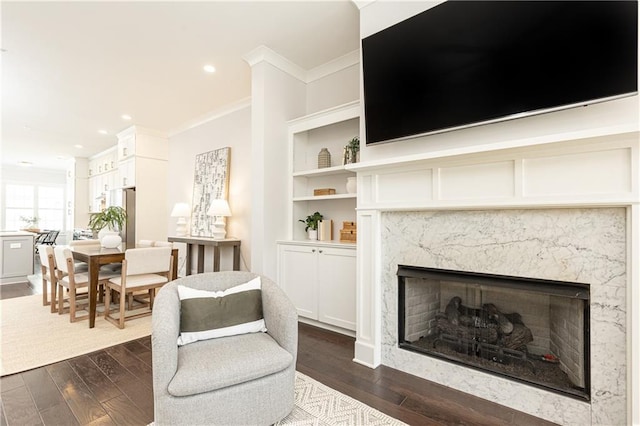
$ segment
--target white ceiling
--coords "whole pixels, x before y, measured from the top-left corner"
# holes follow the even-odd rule
[[[254,1],[202,2],[0,2],[1,26],[2,166],[15,165],[20,161],[31,161],[34,167],[64,169],[70,157],[88,157],[116,144],[115,134],[134,124],[169,133],[198,117],[250,96],[250,67],[241,57],[262,44],[303,68],[309,70],[359,48],[359,27],[358,8],[349,0],[336,1],[299,1],[277,2]],[[202,67],[209,62],[218,70],[213,74],[206,74]],[[120,117],[127,113],[134,118],[127,122]],[[107,130],[108,135],[98,134],[99,129]]]

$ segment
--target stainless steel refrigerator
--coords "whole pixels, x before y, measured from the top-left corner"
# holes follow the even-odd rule
[[[136,207],[136,187],[130,187],[128,188],[122,188],[116,189],[111,192],[111,205],[118,205],[124,208],[127,214],[127,219],[125,227],[121,232],[122,241],[130,248],[135,247],[136,238],[135,231]]]

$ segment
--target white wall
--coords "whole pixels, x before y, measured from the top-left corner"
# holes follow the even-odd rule
[[[276,240],[285,238],[287,234],[286,213],[288,196],[286,191],[287,185],[287,168],[288,154],[286,121],[304,114],[305,104],[305,86],[303,82],[278,68],[264,59],[252,65],[252,162],[254,175],[252,181],[252,251],[252,271],[267,276],[275,281],[277,273],[277,259]]]
[[[307,84],[307,108],[306,115],[350,102],[359,99],[360,75],[360,69],[359,62],[341,70],[312,81]]]
[[[196,126],[169,137],[168,195],[167,216],[171,211],[173,204],[180,202],[185,202],[192,206],[193,187],[196,155],[224,147],[230,147],[229,194],[228,198],[232,214],[227,220],[227,236],[241,239],[241,270],[251,270],[251,185],[252,169],[250,160],[251,156],[251,106],[245,101],[245,105],[226,114],[222,111],[213,118]],[[221,250],[221,270],[232,270],[232,250]],[[207,248],[205,255],[205,271],[212,271],[212,248]],[[178,219],[170,217],[168,235],[174,235]]]
[[[29,184],[36,184],[49,183],[66,185],[66,170],[45,169],[18,167],[9,167],[3,166],[1,173],[2,181],[7,182]]]

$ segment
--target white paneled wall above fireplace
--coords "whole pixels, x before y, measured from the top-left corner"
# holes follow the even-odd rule
[[[621,203],[628,203],[638,196],[637,182],[634,178],[638,172],[636,163],[638,155],[637,132],[631,132],[605,137],[589,138],[568,142],[558,142],[530,147],[499,150],[475,154],[449,156],[447,152],[438,153],[432,153],[425,159],[411,159],[372,165],[363,164],[357,168],[362,189],[359,193],[359,209],[373,208],[378,209],[443,208],[468,208],[474,206],[571,205]]]
[[[633,402],[638,396],[638,373],[634,366],[640,362],[640,337],[634,328],[625,328],[623,324],[633,324],[640,302],[640,284],[638,264],[630,260],[640,257],[640,236],[637,230],[640,225],[640,146],[638,130],[624,131],[568,139],[554,138],[538,143],[477,152],[455,149],[364,162],[352,167],[358,174],[358,317],[355,361],[372,366],[385,364],[562,424],[571,424],[570,412],[586,424],[602,424],[613,421],[632,422],[636,408]],[[508,252],[509,260],[489,259],[483,264],[480,254],[466,255],[458,269],[527,276],[545,277],[586,254],[577,249],[593,227],[603,225],[609,218],[615,229],[598,229],[600,243],[608,242],[611,236],[622,242],[616,250],[616,273],[609,264],[601,270],[607,277],[604,281],[590,280],[604,286],[593,288],[592,312],[597,325],[616,324],[608,333],[602,327],[592,330],[592,361],[605,369],[593,371],[592,402],[582,402],[546,395],[545,391],[533,391],[499,380],[493,383],[505,392],[483,392],[481,384],[469,382],[465,377],[484,378],[483,374],[467,374],[442,362],[431,363],[422,370],[402,365],[410,356],[400,354],[389,330],[395,330],[397,300],[389,290],[394,273],[388,263],[394,248],[402,248],[404,264],[431,251],[427,228],[443,236],[441,247],[447,246],[447,235],[451,234],[461,250],[489,250],[485,243],[466,236],[468,232],[489,236],[510,235],[522,231],[524,247]],[[518,270],[523,264],[535,265],[537,250],[524,252],[537,237],[548,240],[540,247],[548,247],[557,262],[536,273],[534,267]],[[562,235],[562,216],[568,211],[576,213],[566,226],[581,229],[576,247]],[[467,223],[437,222],[433,218],[449,217],[457,221],[461,218],[456,212],[466,212]],[[621,331],[615,344],[601,351],[606,343],[597,340]],[[524,391],[527,396],[518,403],[508,396]],[[592,213],[599,219],[586,224],[581,222]],[[599,318],[603,309],[611,315],[609,319]],[[487,212],[495,212],[495,218],[486,222]],[[593,259],[583,267],[587,270],[595,266]],[[616,290],[609,291],[612,280],[616,280]],[[561,234],[547,238],[549,233],[557,231]],[[530,221],[528,225],[521,221],[522,216]],[[568,279],[560,274],[552,279]],[[608,351],[615,351],[615,356],[609,357]],[[436,264],[418,266],[443,267]],[[607,359],[616,359],[615,366]],[[419,220],[412,226],[408,221]],[[561,228],[544,230],[557,225]],[[397,234],[403,229],[406,235]]]

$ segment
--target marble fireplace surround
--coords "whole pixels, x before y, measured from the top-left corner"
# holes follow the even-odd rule
[[[358,315],[354,361],[374,367],[383,364],[562,425],[619,425],[632,423],[638,407],[633,401],[637,396],[638,386],[634,362],[638,357],[637,331],[628,325],[639,315],[632,308],[637,298],[638,265],[629,260],[638,256],[638,236],[631,232],[640,224],[638,174],[640,158],[637,132],[476,153],[438,153],[367,164],[363,163],[353,168],[358,174]],[[591,400],[587,402],[399,348],[397,340],[397,264],[586,283],[590,283],[591,347]]]
[[[592,424],[605,424],[618,425],[625,424],[626,398],[626,319],[625,311],[626,263],[626,211],[622,208],[588,209],[500,210],[416,212],[389,212],[382,215],[382,302],[382,355],[384,364],[496,402],[512,400],[511,406],[549,420],[565,424]],[[397,264],[590,283],[591,297],[591,365],[592,399],[590,404],[485,373],[397,348]]]

